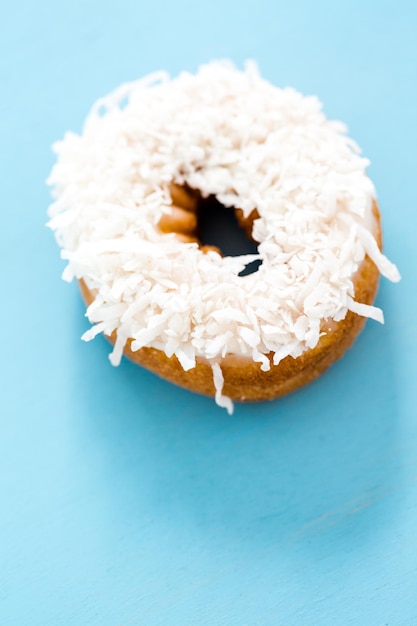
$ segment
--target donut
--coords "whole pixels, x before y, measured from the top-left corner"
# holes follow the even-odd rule
[[[261,77],[254,63],[247,63],[242,72],[229,62],[211,62],[192,74],[184,72],[172,80],[164,71],[124,85],[94,104],[80,134],[68,133],[53,147],[58,157],[48,180],[55,198],[49,209],[50,224],[67,264],[62,278],[78,281],[92,326],[83,336],[84,341],[103,333],[113,344],[110,361],[117,366],[123,355],[162,377],[189,390],[214,397],[218,405],[232,412],[234,402],[271,400],[295,390],[317,378],[349,348],[369,317],[383,323],[383,312],[373,305],[380,274],[395,282],[401,278],[397,269],[382,253],[381,221],[374,187],[366,172],[368,164],[342,123],[328,120],[317,97],[303,95],[291,88],[277,88]],[[226,255],[215,245],[204,245],[199,232],[200,213],[212,197],[233,214],[256,247],[254,254]],[[244,269],[256,260],[257,270],[246,275]]]

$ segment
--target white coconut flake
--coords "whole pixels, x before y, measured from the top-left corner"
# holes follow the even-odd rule
[[[234,406],[232,400],[226,396],[225,397],[222,393],[224,383],[224,379],[222,371],[220,366],[218,363],[214,363],[211,365],[213,374],[213,380],[215,388],[215,400],[218,405],[219,406],[226,409],[229,415],[233,414]]]
[[[212,363],[217,403],[231,411],[233,403],[222,395],[223,375],[218,360],[228,355],[239,355],[258,361],[264,371],[271,365],[267,355],[272,352],[274,365],[289,355],[295,358],[319,342],[321,320],[343,320],[348,310],[383,322],[381,310],[355,301],[353,278],[367,254],[388,280],[399,281],[398,269],[379,251],[371,215],[376,192],[365,171],[368,163],[341,123],[326,120],[317,97],[305,97],[291,89],[278,89],[261,78],[253,62],[240,72],[229,62],[217,62],[201,67],[196,75],[184,73],[172,80],[163,71],[122,86],[93,105],[81,135],[70,133],[53,146],[58,158],[47,182],[53,187],[54,200],[49,209],[50,225],[68,263],[63,276],[65,280],[82,279],[97,297],[86,313],[93,327],[82,336],[87,341],[99,333],[118,335],[110,360],[115,365],[119,363],[128,337],[133,351],[145,346],[163,350],[168,357],[175,354],[184,370],[192,369],[200,358]],[[197,244],[183,244],[175,235],[160,233],[157,225],[162,215],[171,212],[170,183],[189,186],[205,197],[212,195],[229,207],[240,208],[246,217],[256,208],[259,215],[253,230],[260,254],[222,258],[216,253],[203,254]],[[257,273],[238,276],[247,263],[255,259],[263,261]]]
[[[119,365],[121,361],[123,355],[123,351],[128,338],[128,336],[120,328],[117,332],[117,337],[113,349],[112,353],[109,355],[109,359],[112,365],[115,366]]]
[[[374,306],[361,303],[357,302],[350,298],[349,299],[349,310],[361,316],[370,318],[383,324],[384,320],[383,311],[379,308]]]
[[[391,262],[382,254],[372,233],[361,226],[358,230],[358,234],[364,246],[365,250],[368,255],[378,268],[381,274],[393,282],[398,282],[401,278],[400,274],[396,266]]]
[[[100,322],[102,323],[96,324],[89,329],[85,332],[83,334],[81,337],[82,340],[87,342],[92,340],[93,339],[99,334],[104,332],[106,328],[106,324],[104,322]]]

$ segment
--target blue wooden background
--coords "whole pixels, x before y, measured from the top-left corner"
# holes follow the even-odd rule
[[[0,450],[0,625],[5,626],[256,626],[417,626],[417,502],[416,335],[417,11],[415,3],[362,0],[294,0],[129,1],[27,0],[3,3],[0,22],[1,341]],[[108,345],[100,338],[87,345],[78,339],[87,327],[77,289],[61,282],[62,263],[52,236],[44,227],[49,196],[44,182],[54,161],[49,145],[68,129],[78,131],[93,100],[121,83],[162,67],[175,74],[182,69],[195,70],[202,62],[223,57],[257,60],[264,75],[277,85],[292,85],[305,93],[318,93],[330,117],[343,119],[372,162],[370,173],[377,187],[384,218],[386,253],[398,264],[404,279],[396,286],[383,281],[377,300],[387,316],[385,327],[370,321],[354,348],[334,368],[309,388],[272,404],[239,406],[231,418],[210,400],[187,393],[126,362],[116,370],[107,362]]]

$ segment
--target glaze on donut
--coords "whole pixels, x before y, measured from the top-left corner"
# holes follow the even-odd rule
[[[251,63],[241,73],[228,63],[213,63],[201,68],[196,75],[183,74],[171,81],[164,73],[124,86],[95,104],[80,136],[69,134],[55,148],[59,156],[50,178],[56,198],[50,209],[51,223],[68,264],[63,278],[77,278],[88,306],[87,314],[94,327],[83,336],[87,340],[102,332],[115,344],[110,359],[116,366],[124,352],[127,357],[176,384],[216,398],[217,403],[232,412],[232,402],[272,399],[290,392],[316,378],[347,350],[369,316],[383,322],[382,312],[372,305],[381,273],[394,282],[400,278],[397,270],[381,253],[381,227],[374,189],[365,171],[367,163],[340,123],[327,121],[316,98],[302,96],[291,89],[279,89],[262,80]],[[199,199],[214,196],[225,206],[234,208],[241,225],[258,245],[258,255],[223,257],[218,249],[200,244],[197,227]],[[242,277],[244,267],[256,258],[262,262],[257,272]]]

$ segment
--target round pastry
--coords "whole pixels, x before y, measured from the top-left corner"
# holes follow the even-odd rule
[[[67,262],[64,279],[78,278],[93,327],[82,336],[86,341],[103,332],[115,345],[109,359],[116,366],[123,355],[165,378],[188,389],[215,397],[217,403],[232,412],[233,402],[272,399],[292,391],[316,378],[347,350],[369,316],[383,322],[382,310],[372,306],[380,273],[394,281],[399,279],[397,268],[382,255],[380,219],[373,186],[365,171],[367,163],[341,123],[327,120],[316,97],[304,97],[292,89],[278,89],[262,79],[252,63],[241,73],[230,63],[211,63],[192,75],[185,73],[172,80],[163,72],[121,87],[95,104],[80,135],[69,133],[54,147],[59,157],[49,179],[56,199],[50,208],[50,223]],[[232,207],[242,227],[258,246],[256,255],[225,256],[215,247],[202,245],[199,235],[199,215],[202,205],[213,196],[225,207]],[[243,276],[244,268],[258,259],[258,271]]]

